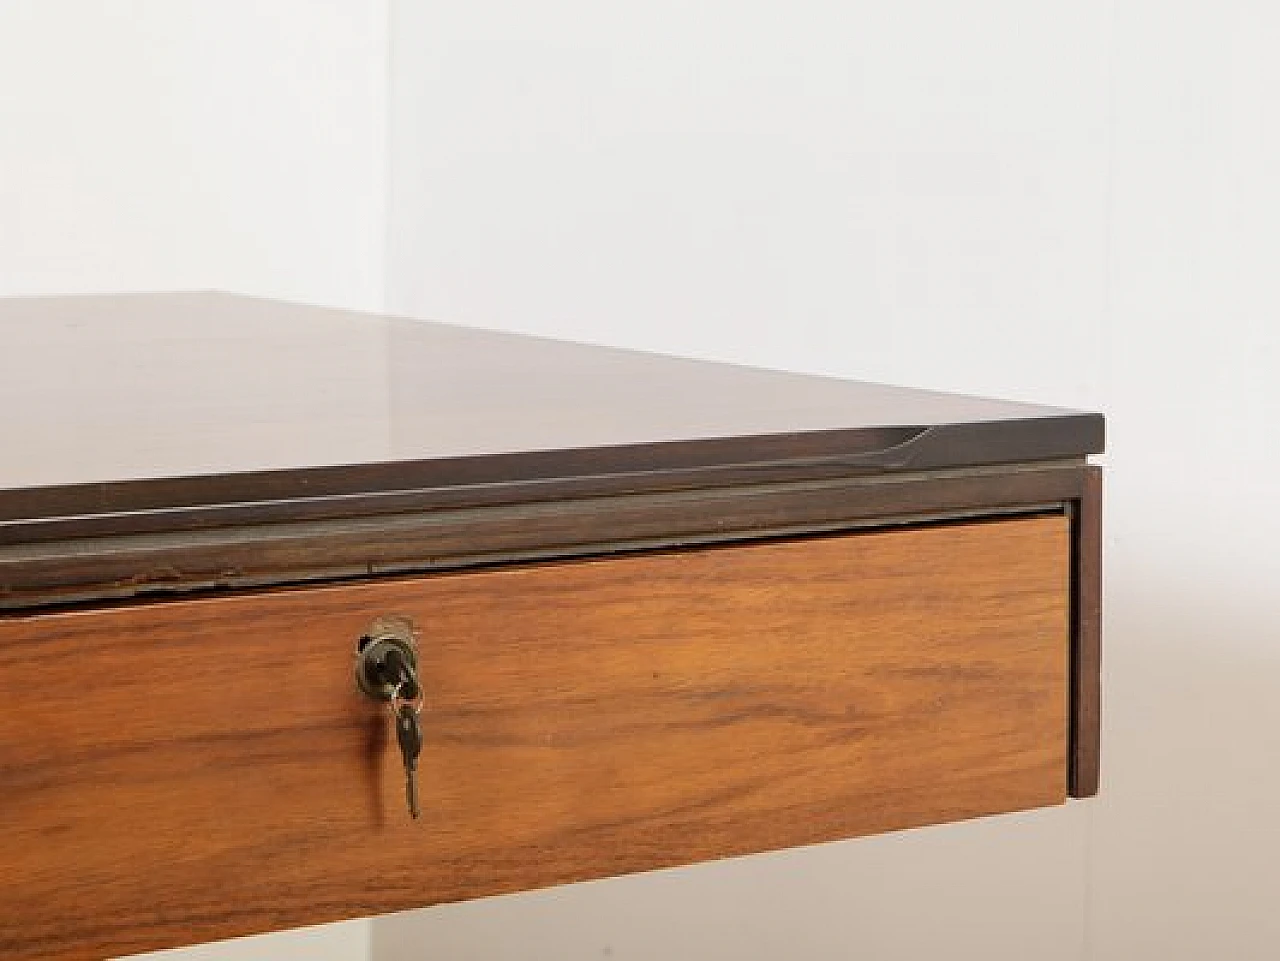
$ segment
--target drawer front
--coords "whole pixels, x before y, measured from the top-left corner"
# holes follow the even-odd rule
[[[0,957],[101,957],[1061,802],[1067,789],[1069,525],[1065,516],[1048,516],[846,535],[0,619]],[[363,697],[352,683],[355,643],[375,616],[405,614],[419,624],[424,704],[420,821],[407,816],[401,763],[386,710]]]

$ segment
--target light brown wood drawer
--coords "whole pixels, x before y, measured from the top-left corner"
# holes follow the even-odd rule
[[[1067,787],[1070,530],[1066,516],[1051,515],[799,539],[0,619],[0,958],[101,957],[1060,802]],[[363,697],[352,682],[355,643],[374,617],[407,614],[421,627],[421,673],[425,690],[421,821],[406,815],[401,763],[386,710]]]

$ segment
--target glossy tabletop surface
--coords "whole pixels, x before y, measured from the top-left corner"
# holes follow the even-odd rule
[[[387,487],[498,483],[510,480],[755,465],[798,460],[842,460],[874,471],[1087,455],[1102,449],[1101,417],[1029,405],[764,370],[214,293],[168,293],[0,299],[0,519],[32,515],[32,492],[71,488],[78,494],[57,498],[59,510],[121,509],[143,482],[177,478],[185,483],[150,488],[147,507],[211,501]],[[214,488],[229,477],[270,479],[259,495],[251,483]]]

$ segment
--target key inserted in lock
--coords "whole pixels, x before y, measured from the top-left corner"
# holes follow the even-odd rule
[[[417,673],[416,629],[408,618],[391,616],[378,619],[358,642],[356,665],[356,683],[368,697],[388,703],[404,765],[407,803],[410,815],[416,820],[420,815],[418,784],[418,761],[423,745],[423,738],[420,717],[423,707],[423,694]]]
[[[412,700],[419,696],[417,676],[417,633],[413,624],[407,617],[387,616],[376,619],[358,643],[355,674],[359,689],[372,699],[389,702],[398,691],[402,698]]]

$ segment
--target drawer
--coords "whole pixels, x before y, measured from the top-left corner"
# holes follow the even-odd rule
[[[11,959],[102,957],[1057,803],[1067,794],[1071,523],[1055,514],[381,580],[0,619],[0,956]],[[404,614],[418,624],[424,692],[420,821],[407,816],[402,767],[386,709],[363,696],[352,681],[355,645],[374,617]]]

